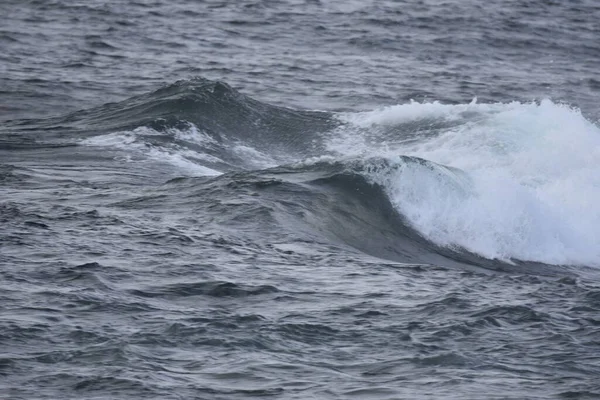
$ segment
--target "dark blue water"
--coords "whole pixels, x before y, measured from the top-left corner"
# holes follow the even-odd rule
[[[507,1],[494,5],[473,1],[350,2],[317,1],[9,1],[0,2],[0,247],[0,396],[10,399],[438,399],[600,399],[600,110],[596,104],[600,85],[599,5],[592,1]]]

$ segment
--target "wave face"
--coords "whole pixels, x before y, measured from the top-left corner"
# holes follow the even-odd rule
[[[600,198],[600,130],[576,109],[546,100],[539,103],[479,104],[448,105],[437,103],[412,103],[357,113],[328,113],[294,110],[271,106],[244,96],[224,83],[198,79],[180,82],[143,96],[68,116],[61,124],[90,126],[79,143],[87,146],[119,149],[130,162],[157,162],[170,165],[189,175],[214,176],[235,171],[259,171],[280,166],[315,167],[324,163],[342,163],[345,173],[359,174],[370,184],[381,188],[405,229],[413,229],[432,246],[456,254],[474,254],[485,259],[507,263],[530,262],[559,265],[600,266],[600,211],[596,205]]]

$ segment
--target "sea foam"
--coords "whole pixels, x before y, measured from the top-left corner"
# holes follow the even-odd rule
[[[338,117],[347,124],[333,135],[330,142],[330,150],[341,156],[382,156],[399,165],[384,173],[378,171],[370,174],[371,179],[383,185],[392,203],[421,234],[438,245],[466,249],[491,259],[515,259],[557,264],[600,266],[600,129],[574,108],[546,100],[539,103],[478,104],[448,105],[436,103],[411,103],[363,113],[345,113]],[[408,163],[398,155],[417,157],[437,163],[427,167],[420,163]],[[465,177],[442,166],[463,170]],[[424,129],[424,125],[437,125],[436,129]],[[399,128],[391,137],[390,126]]]

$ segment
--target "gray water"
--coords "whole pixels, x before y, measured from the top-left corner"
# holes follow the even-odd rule
[[[347,2],[319,1],[6,1],[0,2],[0,394],[6,399],[312,399],[600,399],[600,249],[599,112],[597,101],[600,84],[599,5],[592,1],[507,1],[493,5],[474,1]]]

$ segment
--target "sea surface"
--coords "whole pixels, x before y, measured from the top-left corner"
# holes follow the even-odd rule
[[[593,0],[509,0],[498,2],[467,0],[362,1],[306,0],[113,0],[4,0],[0,2],[0,398],[25,399],[600,399],[600,2]]]

